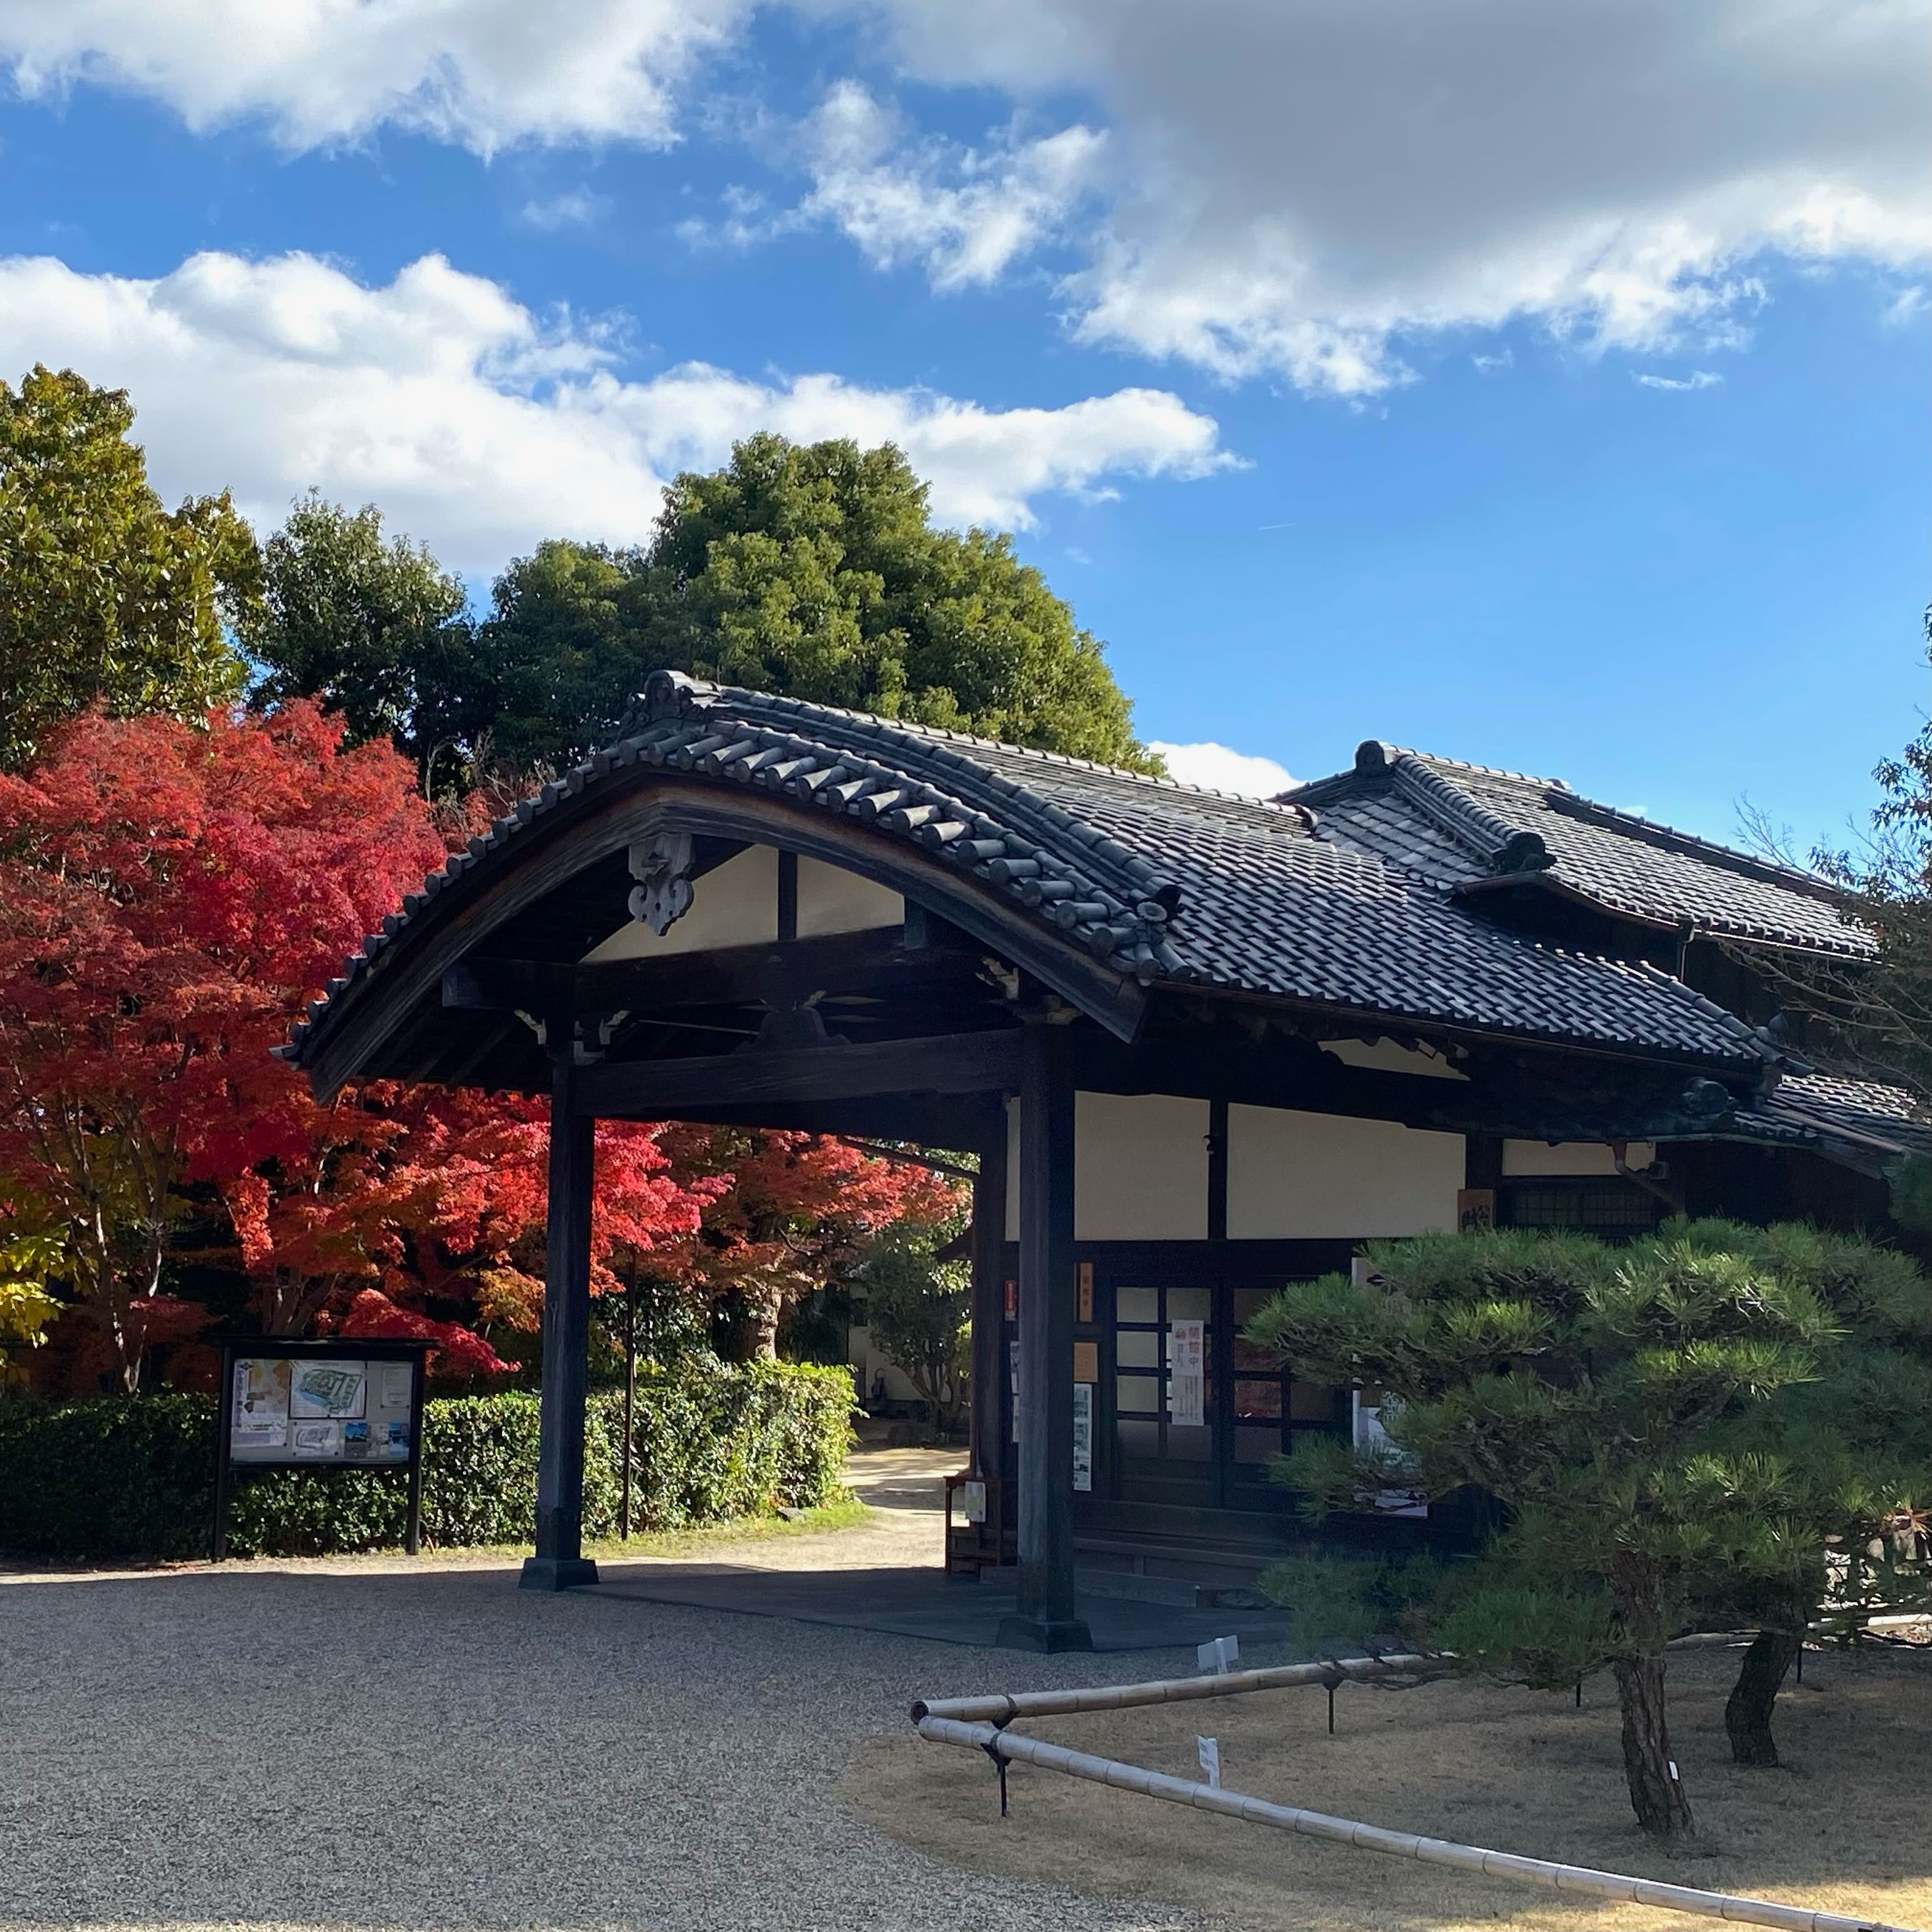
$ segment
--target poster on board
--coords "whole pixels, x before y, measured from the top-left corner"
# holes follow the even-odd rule
[[[291,1363],[286,1360],[242,1359],[236,1362],[231,1445],[233,1450],[280,1451],[287,1448],[290,1421]]]
[[[1172,1426],[1192,1427],[1204,1426],[1204,1323],[1198,1320],[1172,1322],[1169,1334],[1169,1420]]]
[[[1090,1492],[1092,1487],[1094,1439],[1094,1384],[1076,1382],[1072,1387],[1072,1486],[1077,1492]]]
[[[345,1356],[238,1356],[232,1364],[232,1400],[229,1444],[230,1459],[236,1463],[271,1462],[405,1464],[410,1460],[413,1432],[413,1365],[408,1360],[374,1360]]]

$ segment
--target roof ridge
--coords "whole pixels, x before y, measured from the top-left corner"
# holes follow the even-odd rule
[[[1729,868],[1796,890],[1822,901],[1837,903],[1842,896],[1829,880],[1816,873],[1754,854],[1574,793],[1566,788],[1562,796],[1547,801],[1551,809],[1580,822],[1598,824],[1666,850],[1675,849],[1721,862]]]
[[[1301,817],[1298,808],[1284,802],[1281,796],[1265,798],[1208,787],[1166,776],[1138,772],[1122,766],[910,720],[716,682],[668,670],[652,676],[674,680],[698,702],[723,700],[729,708],[742,714],[782,708],[788,716],[806,716],[864,726],[876,726],[943,743],[983,749],[1124,781],[1131,784],[1226,800],[1246,806],[1261,807],[1292,819]],[[618,740],[630,734],[638,716],[650,703],[648,687],[619,726]]]
[[[1368,744],[1378,744],[1388,757],[1405,756],[1414,758],[1432,766],[1444,766],[1490,777],[1499,778],[1572,796],[1570,787],[1564,780],[1498,767],[1491,767],[1472,761],[1372,740],[1358,749],[1358,760]]]
[[[1484,817],[1503,826],[1511,822],[1464,790],[1456,775],[1466,773],[1539,789],[1538,808],[1578,823],[1594,825],[1658,849],[1700,859],[1737,875],[1778,886],[1825,904],[1841,904],[1842,896],[1828,879],[1807,869],[1771,860],[1584,796],[1563,781],[1491,767],[1370,740],[1360,746],[1350,770],[1310,782],[1279,795],[1280,800],[1312,807],[1348,793],[1354,780],[1382,773],[1429,775],[1442,788],[1428,788],[1440,802],[1442,791],[1454,794],[1459,812],[1466,805],[1473,830]],[[1430,812],[1438,828],[1468,846],[1467,834]],[[1426,811],[1420,784],[1406,794]],[[1553,868],[1562,871],[1562,861],[1552,860]]]
[[[1371,739],[1358,747],[1352,775],[1387,778],[1390,785],[1444,833],[1472,854],[1492,874],[1546,872],[1554,862],[1540,833],[1504,817],[1472,795],[1426,756]]]

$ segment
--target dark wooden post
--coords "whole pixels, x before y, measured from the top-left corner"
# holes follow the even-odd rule
[[[971,1340],[969,1474],[986,1484],[987,1519],[981,1530],[996,1562],[999,1560],[1008,1499],[1002,1495],[1004,1286],[1007,1159],[1004,1104],[998,1110],[998,1129],[980,1147],[979,1172],[973,1185],[970,1320]]]
[[[524,1588],[554,1591],[597,1582],[596,1565],[580,1554],[589,1318],[589,1269],[594,1158],[594,1119],[576,1112],[576,1069],[560,1055],[554,1070],[549,1162],[536,1554],[524,1562],[520,1581]]]
[[[638,1281],[634,1252],[631,1260],[626,1288],[626,1376],[623,1418],[620,1539],[628,1542],[632,1514],[634,1410],[638,1330]]]
[[[1018,1616],[1003,1620],[998,1639],[1003,1646],[1046,1651],[1090,1650],[1090,1634],[1076,1613],[1072,1540],[1072,1374],[1075,1096],[1068,1028],[1040,1018],[1026,1028],[1021,1093],[1018,1304],[1019,1381]]]

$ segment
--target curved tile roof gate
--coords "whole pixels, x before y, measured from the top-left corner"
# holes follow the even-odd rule
[[[580,1549],[580,1483],[595,1118],[678,1118],[869,1133],[981,1150],[975,1202],[976,1295],[991,1295],[975,1389],[1000,1390],[1006,1094],[1020,1096],[1018,1634],[1030,1647],[1078,1646],[1071,1555],[1072,1310],[1073,1183],[1076,1090],[1166,1094],[1385,1120],[1454,1133],[1618,1142],[1729,1136],[1793,1146],[1843,1130],[1859,1096],[1818,1091],[1804,1119],[1778,1112],[1778,1046],[1655,965],[1566,950],[1485,918],[1457,890],[1477,875],[1536,879],[1564,862],[1558,839],[1433,769],[1398,762],[1339,836],[1349,800],[1262,803],[947,732],[658,673],[614,742],[476,838],[367,940],[281,1049],[322,1094],[368,1076],[549,1091],[552,1122],[537,1547],[524,1581],[547,1588],[596,1580]],[[640,918],[663,936],[706,874],[752,845],[778,852],[764,939],[610,956],[606,944]],[[820,859],[903,896],[904,924],[799,938],[799,858]],[[1321,1050],[1384,1037],[1432,1047],[1436,1079]],[[975,1440],[1004,1442],[1004,1423],[975,1414]]]
[[[1061,757],[658,672],[619,738],[473,840],[364,944],[283,1049],[325,1091],[360,1072],[433,1079],[490,1078],[489,1069],[399,1043],[411,1020],[438,1005],[441,975],[572,872],[608,860],[648,829],[672,824],[782,844],[831,860],[927,904],[1124,1039],[1135,1034],[1150,988],[1318,1007],[1342,1020],[1380,1018],[1703,1065],[1754,1088],[1774,1055],[1761,1036],[1655,967],[1564,952],[1496,928],[1456,905],[1443,886],[1382,855],[1318,835],[1315,815],[1298,806],[1237,799]],[[1414,788],[1418,802],[1515,868],[1540,864],[1535,844],[1502,818],[1462,809],[1422,773]]]

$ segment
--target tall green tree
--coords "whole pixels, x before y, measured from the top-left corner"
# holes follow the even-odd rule
[[[129,437],[136,414],[124,391],[95,388],[70,370],[56,374],[38,364],[16,390],[0,381],[0,769],[28,762],[51,727],[98,704],[116,716],[158,712],[192,719],[240,692],[244,672],[228,633],[249,612],[259,589],[259,558],[252,534],[226,495],[188,499],[170,512],[148,482],[143,450]]]
[[[490,692],[495,750],[512,763],[563,764],[608,737],[651,672],[661,668],[1146,770],[1159,766],[1132,734],[1130,706],[1107,668],[1102,647],[1003,536],[934,528],[925,487],[897,448],[833,440],[804,446],[765,434],[740,443],[724,469],[676,478],[649,546],[628,550],[554,542],[513,564],[495,586],[494,610],[478,637],[477,681]]]
[[[1612,1250],[1588,1238],[1501,1232],[1370,1244],[1372,1285],[1337,1276],[1290,1286],[1250,1323],[1247,1332],[1316,1381],[1377,1385],[1392,1450],[1288,1459],[1280,1473],[1319,1508],[1368,1508],[1387,1486],[1412,1485],[1435,1498],[1474,1485],[1499,1500],[1510,1514],[1482,1586],[1462,1596],[1441,1635],[1448,1648],[1474,1658],[1504,1658],[1545,1684],[1574,1682],[1582,1663],[1609,1660],[1618,1688],[1627,1786],[1640,1824],[1665,1838],[1691,1834],[1694,1815],[1669,1742],[1664,1654],[1694,1585],[1744,1546],[1743,1490],[1723,1426],[1811,1376],[1835,1332],[1831,1313],[1809,1287],[1768,1266],[1678,1237]]]
[[[464,584],[439,564],[427,548],[400,536],[385,540],[381,512],[370,504],[352,513],[310,491],[264,546],[262,595],[243,637],[260,670],[250,695],[262,704],[311,696],[344,717],[351,744],[386,736],[424,770],[440,748],[452,751],[488,725],[470,686],[472,645]]]

